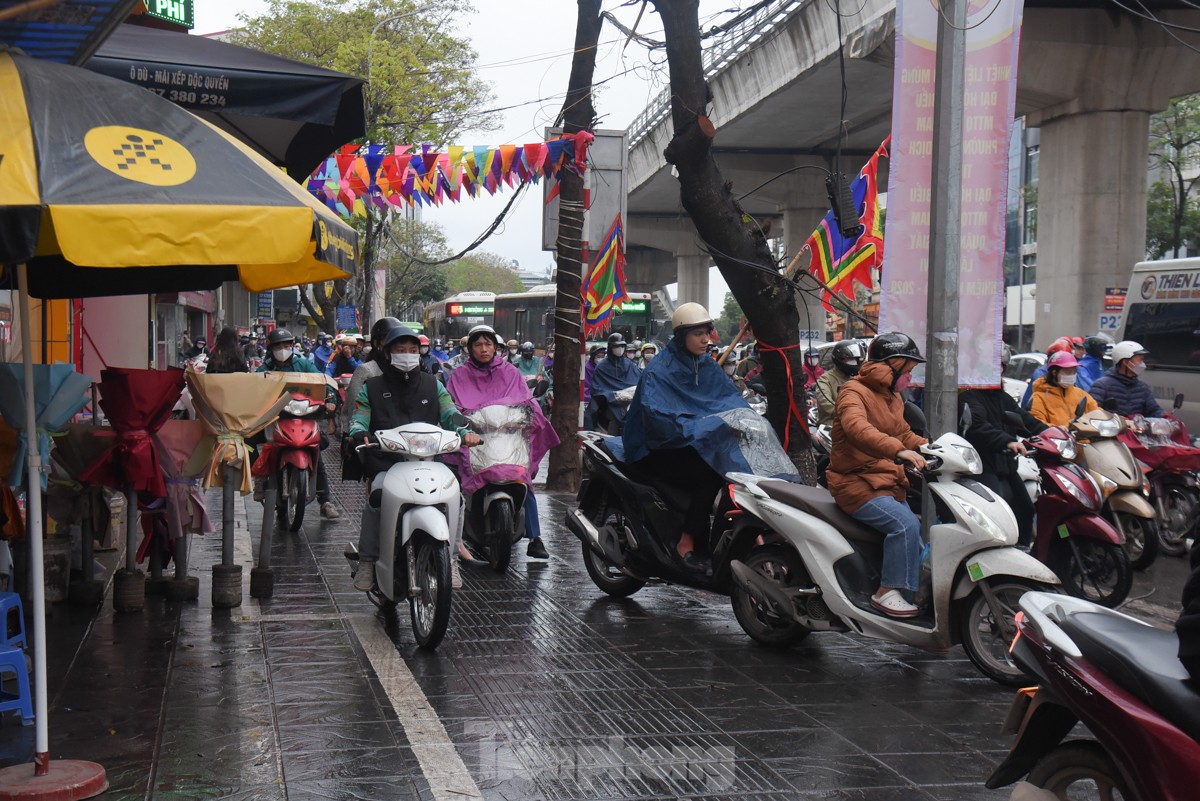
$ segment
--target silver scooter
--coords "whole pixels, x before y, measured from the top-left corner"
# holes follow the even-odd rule
[[[458,451],[462,445],[459,435],[425,423],[412,423],[373,433],[374,442],[359,446],[357,450],[376,448],[404,458],[388,469],[380,486],[374,486],[372,491],[381,491],[380,552],[376,565],[376,586],[368,595],[383,611],[394,610],[400,598],[408,598],[414,635],[419,646],[431,650],[439,645],[447,630],[451,608],[451,544],[459,529],[460,489],[455,475],[446,465],[433,461],[436,456]],[[355,575],[360,557],[354,544],[348,544],[344,553]]]
[[[1051,589],[1060,580],[1039,561],[1016,548],[1017,524],[1009,505],[972,477],[982,472],[981,460],[972,445],[957,434],[947,434],[920,449],[928,463],[923,475],[927,479],[939,521],[931,527],[928,576],[923,568],[918,617],[896,620],[872,608],[869,599],[879,585],[883,535],[841,511],[828,490],[740,473],[728,474],[736,506],[767,524],[775,532],[740,561],[734,561],[732,603],[740,624],[752,638],[769,645],[790,645],[814,631],[850,632],[940,651],[960,642],[975,665],[990,679],[1019,686],[1028,679],[1008,653],[1019,598],[1027,591]]]

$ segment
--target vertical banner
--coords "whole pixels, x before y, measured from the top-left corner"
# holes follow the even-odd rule
[[[1004,285],[1003,264],[1009,149],[1014,114],[1022,0],[969,0],[964,85],[961,233],[958,351],[960,386],[991,387],[1000,386],[999,359],[1002,339]],[[882,280],[880,331],[903,331],[926,347],[936,52],[939,12],[936,4],[925,0],[898,0],[896,15],[896,55],[893,94],[892,140]]]
[[[374,287],[372,301],[371,318],[372,322],[387,316],[386,305],[386,281],[387,271],[382,269],[378,269],[374,271]]]

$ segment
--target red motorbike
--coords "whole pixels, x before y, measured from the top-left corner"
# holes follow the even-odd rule
[[[1038,687],[1019,690],[1005,722],[1004,733],[1017,734],[1009,754],[985,782],[992,790],[1022,780],[1061,798],[1136,799],[1140,801],[1193,801],[1200,785],[1200,692],[1177,656],[1179,642],[1175,632],[1159,630],[1133,618],[1083,600],[1032,591],[1022,597],[1016,621],[1018,632],[1010,650],[1015,663],[1038,680]],[[1067,739],[1081,721],[1093,739]]]
[[[320,452],[320,440],[319,419],[325,405],[299,393],[294,393],[275,423],[268,428],[266,434],[267,440],[253,466],[252,474],[256,476],[273,476],[277,486],[276,514],[280,525],[287,525],[292,532],[299,531],[303,521],[306,505],[315,499],[316,474]]]
[[[1051,427],[1025,441],[1039,467],[1041,492],[1035,500],[1036,528],[1032,554],[1058,574],[1066,593],[1113,608],[1125,600],[1132,586],[1133,570],[1124,547],[1124,536],[1101,515],[1104,497],[1100,488],[1090,474],[1074,461],[1078,455],[1078,446],[1073,436],[1063,427]]]
[[[1158,513],[1158,534],[1161,553],[1171,556],[1183,556],[1187,551],[1187,539],[1196,536],[1200,527],[1200,449],[1193,447],[1184,424],[1172,418],[1145,418],[1134,416],[1120,438],[1141,463],[1151,489],[1151,500]],[[1180,394],[1174,403],[1176,412],[1182,405],[1183,398]]]

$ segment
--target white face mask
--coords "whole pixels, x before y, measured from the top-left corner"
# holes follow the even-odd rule
[[[623,347],[613,347],[609,352],[609,354],[615,357],[621,357],[625,355],[626,348],[622,346]]]
[[[404,372],[409,372],[418,367],[420,360],[419,354],[407,353],[394,353],[390,355],[390,361],[392,366]]]
[[[1139,376],[1145,372],[1146,368],[1145,362],[1137,364],[1131,364],[1129,369],[1133,372],[1135,376]]]
[[[732,363],[727,362],[723,367],[724,372],[731,377],[734,374],[736,366]]]
[[[509,349],[509,354],[515,357],[518,353],[518,349],[512,348]]]
[[[1076,383],[1076,373],[1073,371],[1068,373],[1064,372],[1060,373],[1058,381],[1060,385],[1065,387],[1070,386],[1074,386]]]
[[[430,350],[429,346],[420,346],[419,349],[421,355],[423,355],[428,354]]]
[[[647,363],[653,359],[656,354],[652,352],[647,352],[643,354],[643,361]]]
[[[292,355],[292,350],[289,348],[276,348],[278,349],[273,349],[272,354],[276,362],[283,362],[288,360]]]

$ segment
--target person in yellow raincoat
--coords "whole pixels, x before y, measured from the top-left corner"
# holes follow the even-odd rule
[[[1056,351],[1047,362],[1047,374],[1033,383],[1030,412],[1035,418],[1049,426],[1065,426],[1082,414],[1097,409],[1098,405],[1089,394],[1075,385],[1078,362],[1070,351]]]

